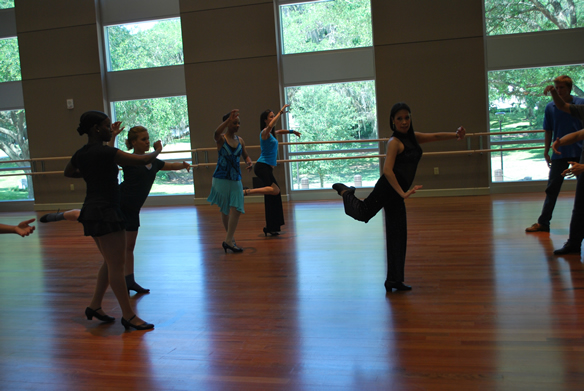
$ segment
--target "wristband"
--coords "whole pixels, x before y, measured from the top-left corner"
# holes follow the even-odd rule
[[[294,130],[289,130],[289,133],[292,134],[294,133]]]

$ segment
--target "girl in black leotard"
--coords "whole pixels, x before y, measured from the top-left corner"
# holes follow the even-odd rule
[[[151,329],[154,325],[146,322],[138,317],[132,308],[127,294],[124,276],[125,250],[125,220],[120,208],[119,200],[118,165],[146,165],[151,163],[162,150],[160,140],[154,144],[155,152],[143,155],[129,154],[103,144],[112,138],[112,122],[107,115],[98,111],[88,111],[81,116],[78,131],[80,135],[88,134],[88,143],[74,154],[65,169],[65,176],[75,178],[82,177],[87,185],[86,197],[78,219],[83,224],[85,236],[92,236],[104,259],[98,273],[95,291],[91,302],[84,312],[89,320],[95,317],[102,321],[111,322],[116,319],[105,314],[101,307],[106,288],[110,285],[119,303],[122,313],[122,323],[126,329],[133,328],[140,330]],[[117,131],[121,122],[115,122],[113,128]]]
[[[383,172],[374,189],[366,199],[360,200],[354,196],[355,188],[337,182],[333,187],[343,198],[346,214],[360,221],[367,222],[383,207],[385,212],[387,264],[387,277],[385,283],[386,292],[390,292],[394,289],[401,290],[411,290],[411,286],[404,285],[404,271],[407,241],[407,224],[405,204],[404,200],[423,186],[415,186],[410,189],[414,179],[418,163],[422,155],[422,150],[419,144],[434,141],[453,139],[462,140],[465,135],[464,127],[459,127],[455,133],[424,133],[414,132],[411,120],[411,111],[408,105],[404,103],[398,103],[393,106],[390,116],[390,126],[394,132],[388,143]]]

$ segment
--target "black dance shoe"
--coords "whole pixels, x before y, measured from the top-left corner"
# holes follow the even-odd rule
[[[234,253],[239,253],[243,252],[243,249],[239,247],[234,244],[233,246],[230,245],[223,241],[222,246],[224,250],[226,254],[227,253],[227,249],[229,249]]]
[[[135,282],[132,283],[127,285],[128,293],[129,295],[131,290],[132,290],[139,294],[148,293],[150,292],[150,289],[146,288],[144,288],[137,283]]]
[[[412,287],[404,284],[403,282],[396,282],[386,281],[384,284],[387,292],[392,292],[392,289],[395,289],[399,291],[407,291],[412,290]]]
[[[263,231],[266,237],[267,237],[269,233],[272,236],[276,236],[280,235],[280,233],[276,231],[270,231],[265,227],[264,226]]]
[[[338,192],[338,194],[342,196],[342,192],[345,191],[352,192],[354,193],[356,189],[353,186],[349,187],[341,183],[336,183],[332,185],[332,188]]]
[[[139,325],[132,324],[131,321],[137,316],[135,315],[127,321],[122,317],[121,319],[121,323],[127,331],[131,328],[133,328],[137,330],[147,330],[152,329],[154,328],[154,324],[152,324],[145,322]]]
[[[568,240],[561,249],[558,249],[554,251],[554,255],[561,255],[576,254],[580,254],[581,252],[581,246],[578,246],[578,247],[574,245]]]
[[[102,315],[97,312],[101,309],[101,307],[95,310],[94,310],[89,307],[87,307],[85,311],[85,314],[88,320],[92,320],[93,316],[94,317],[103,322],[111,322],[115,321],[115,318],[107,315]]]

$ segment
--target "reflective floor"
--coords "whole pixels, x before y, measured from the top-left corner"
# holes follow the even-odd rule
[[[92,295],[100,257],[92,239],[83,236],[81,224],[69,222],[40,224],[32,236],[0,235],[0,386],[1,390],[496,390],[581,390],[584,383],[584,269],[581,256],[555,257],[551,253],[567,239],[573,193],[564,193],[557,202],[551,233],[525,234],[524,229],[537,221],[544,194],[407,199],[409,233],[406,282],[414,287],[410,292],[385,293],[385,245],[382,214],[365,224],[345,216],[341,202],[298,202],[285,204],[286,224],[280,237],[264,237],[263,204],[247,204],[235,237],[243,254],[225,254],[221,246],[224,234],[217,206],[144,208],[136,251],[136,281],[153,291],[131,299],[141,317],[156,325],[155,330],[126,332],[119,322],[121,312],[111,290],[106,294],[103,309],[118,320],[111,325],[85,319],[83,312]],[[1,213],[0,222],[13,224],[37,213]]]

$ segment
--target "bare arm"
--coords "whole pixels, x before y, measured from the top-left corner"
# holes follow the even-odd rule
[[[34,218],[32,219],[20,222],[19,224],[15,226],[3,224],[0,224],[0,234],[15,233],[23,237],[30,235],[35,229],[35,226],[30,226],[28,225],[36,220]]]
[[[464,139],[466,132],[465,128],[460,126],[455,133],[449,132],[427,133],[423,133],[415,132],[416,138],[419,144],[437,141],[450,140],[454,139],[459,140]]]
[[[551,93],[555,106],[559,109],[567,113],[570,113],[569,104],[564,101],[557,92],[554,86],[552,85],[548,85],[544,90],[544,95],[548,96],[548,93]]]
[[[112,136],[110,140],[107,143],[108,146],[115,147],[115,140],[118,135],[123,131],[125,127],[120,127],[120,126],[122,122],[118,121],[113,123],[111,127],[112,129]]]
[[[394,190],[403,198],[408,198],[412,194],[413,194],[423,186],[415,186],[407,192],[403,191],[393,171],[394,166],[397,155],[403,152],[404,148],[403,143],[396,138],[392,137],[389,142],[387,147],[387,151],[385,161],[383,169],[383,173],[386,178]]]
[[[301,133],[297,131],[291,130],[287,130],[281,129],[283,130],[278,130],[274,132],[277,134],[293,134],[300,138],[301,134]]]
[[[242,148],[242,156],[244,159],[244,160],[246,163],[248,171],[251,171],[253,167],[253,163],[246,150],[244,140],[240,137],[239,136],[239,140],[241,144]]]
[[[569,145],[577,142],[581,140],[584,140],[584,129],[566,135],[560,139],[560,138],[557,139],[553,142],[552,147],[555,153],[561,155],[561,152],[557,149],[561,146]]]
[[[174,163],[164,162],[164,166],[160,169],[163,171],[173,171],[177,170],[186,169],[188,173],[189,170],[190,172],[190,167],[191,167],[189,163],[183,161],[182,163],[176,162]]]
[[[127,165],[128,166],[141,166],[146,165],[152,163],[162,150],[162,145],[160,139],[154,143],[154,147],[155,151],[148,154],[132,154],[128,153],[118,150],[114,158],[115,163],[121,166]]]
[[[220,124],[215,131],[214,135],[214,139],[217,144],[218,149],[222,146],[224,141],[222,136],[225,131],[227,128],[230,122],[234,121],[239,115],[239,109],[235,109],[230,112],[230,117]]]
[[[261,137],[263,140],[267,140],[271,131],[271,130],[276,123],[280,116],[285,112],[286,108],[291,106],[287,104],[282,107],[282,108],[274,117],[270,122],[267,127],[263,129],[261,133]]]

